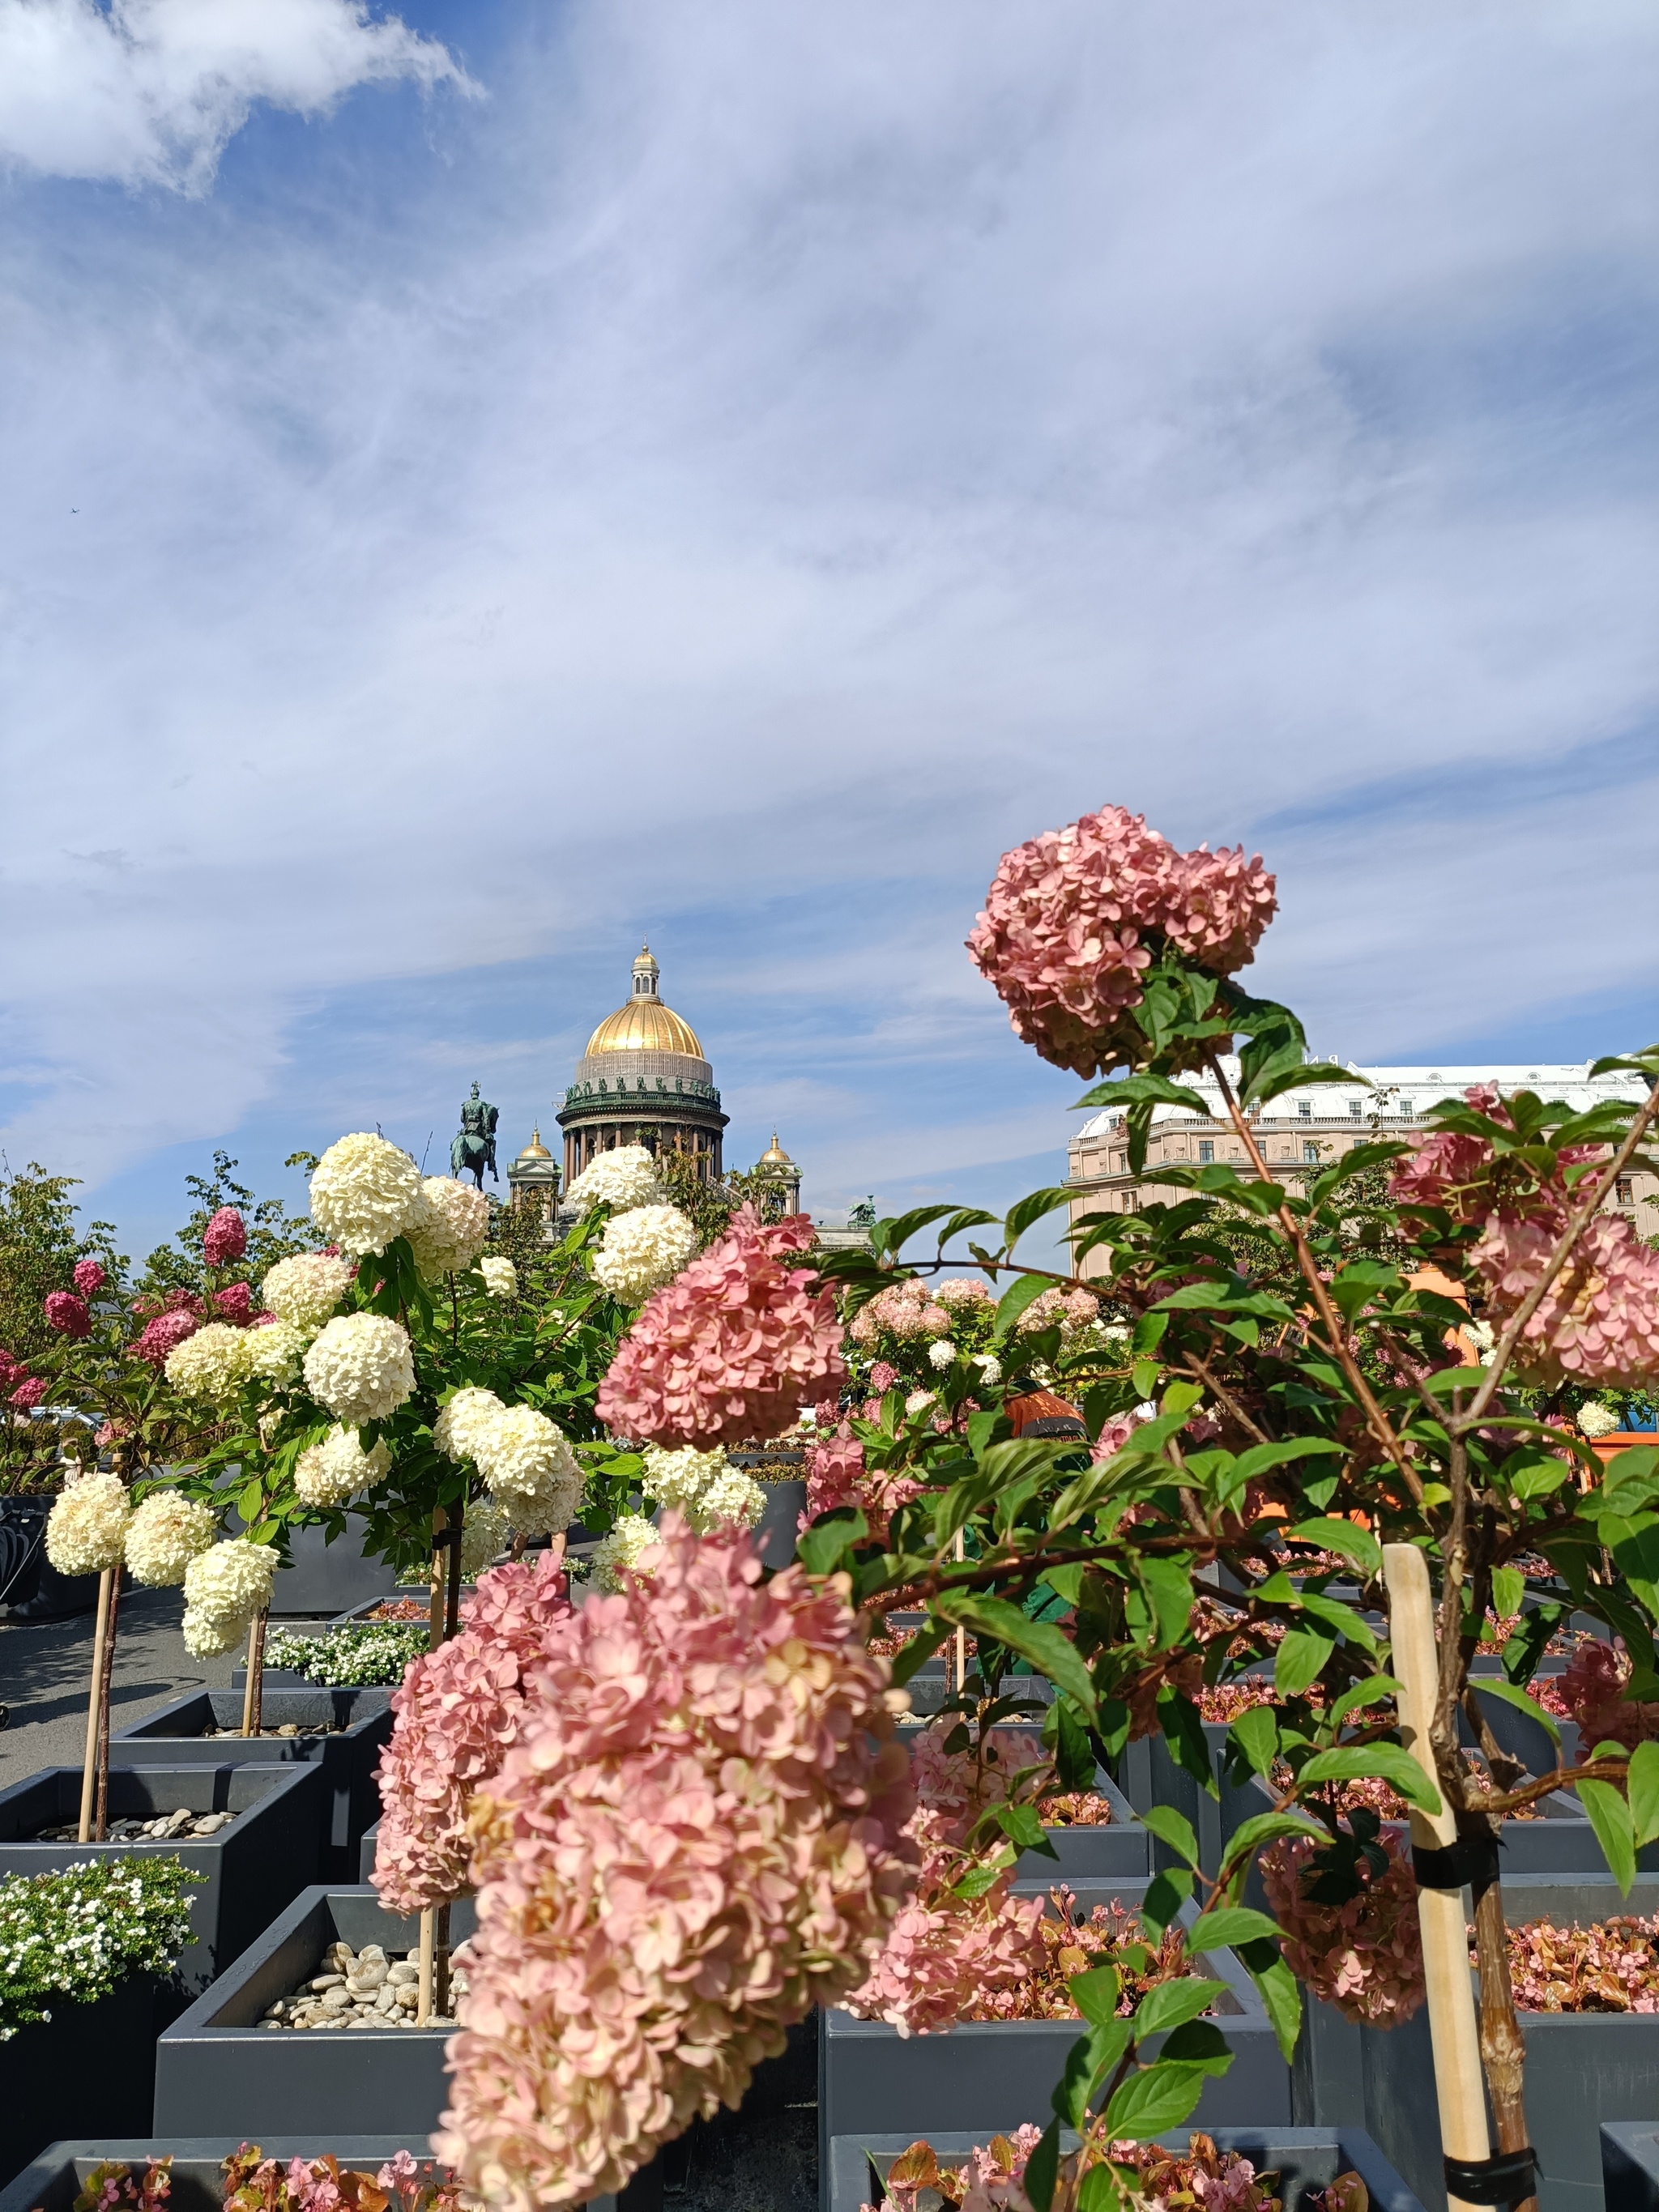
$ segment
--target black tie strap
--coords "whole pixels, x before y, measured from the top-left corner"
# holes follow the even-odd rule
[[[1413,1867],[1419,1888],[1437,1891],[1457,1891],[1468,1885],[1477,1899],[1499,1880],[1498,1846],[1497,1839],[1490,1835],[1460,1835],[1452,1844],[1438,1848],[1413,1847]]]
[[[1498,2154],[1477,2162],[1443,2158],[1445,2187],[1449,2194],[1474,2205],[1518,2206],[1536,2193],[1537,2155],[1531,2147],[1516,2151]]]

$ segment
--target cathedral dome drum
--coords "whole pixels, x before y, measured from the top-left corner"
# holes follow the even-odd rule
[[[721,1171],[721,1137],[728,1119],[722,1111],[712,1071],[694,1029],[659,998],[659,965],[646,946],[633,963],[629,1000],[594,1029],[556,1118],[565,1133],[566,1187],[600,1151],[641,1143],[655,1153],[679,1152],[691,1158],[704,1178],[718,1177]]]

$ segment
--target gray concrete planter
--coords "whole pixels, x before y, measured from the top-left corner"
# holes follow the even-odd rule
[[[101,2163],[119,2161],[142,2172],[149,2160],[173,2155],[171,2212],[220,2212],[222,2191],[222,2162],[241,2148],[241,2138],[222,2135],[210,2137],[62,2140],[53,2142],[0,2197],[2,2212],[70,2212],[88,2176]],[[429,2160],[425,2143],[397,2136],[350,2136],[343,2132],[322,2138],[313,2133],[272,2135],[259,2139],[264,2154],[283,2162],[297,2155],[313,2160],[331,2152],[343,2166],[374,2172],[400,2149],[408,2149],[423,2164]],[[662,2212],[660,2165],[654,2160],[617,2195],[604,2195],[570,2212]]]
[[[1308,2192],[1328,2185],[1340,2174],[1355,2171],[1365,2184],[1373,2212],[1424,2212],[1420,2203],[1368,2136],[1359,2130],[1291,2128],[1268,2124],[1211,2129],[1218,2148],[1243,2154],[1260,2172],[1276,2171],[1281,2177],[1280,2196],[1285,2207],[1301,2207]],[[920,2134],[927,2136],[943,2163],[963,2161],[975,2146],[983,2146],[996,2130],[981,2126],[971,2132],[917,2130],[860,2138],[843,2136],[832,2139],[820,2198],[827,2212],[858,2212],[864,2203],[881,2204],[879,2191],[889,2166]],[[1185,2150],[1191,2127],[1158,2139],[1169,2149]],[[1046,2124],[1047,2099],[1042,2110],[1030,2115],[1034,2124]]]
[[[1095,1789],[1112,1807],[1112,1821],[1102,1826],[1046,1826],[1045,1833],[1058,1856],[1054,1860],[1035,1850],[1023,1851],[1016,1865],[1014,1887],[1023,1894],[1045,1891],[1055,1884],[1146,1880],[1152,1875],[1151,1836],[1136,1818],[1133,1808],[1103,1770],[1097,1770]]]
[[[316,1525],[297,1528],[291,1532],[289,1564],[278,1570],[274,1583],[271,1611],[275,1616],[312,1616],[327,1618],[390,1591],[397,1575],[383,1559],[363,1551],[367,1524],[358,1515],[348,1514],[346,1533],[332,1545],[327,1542],[325,1530]]]
[[[374,1824],[364,1830],[359,1842],[358,1851],[357,1880],[359,1886],[370,1885],[375,1861],[380,1822],[377,1820]]]
[[[267,2133],[304,2131],[318,2141],[353,2128],[423,2142],[448,2102],[444,2059],[451,2029],[355,2028],[337,2033],[261,2029],[257,2024],[267,2007],[317,1971],[325,1949],[337,1939],[407,1951],[419,1942],[419,1920],[387,1911],[373,1891],[313,1887],[298,1896],[162,2035],[156,2052],[155,2123],[156,2133],[186,2136],[214,2127],[262,2141]],[[452,1909],[452,1941],[459,1943],[477,1924],[470,1899]]]
[[[842,2009],[827,2009],[820,2019],[818,2122],[821,2160],[826,2166],[835,2136],[865,2138],[908,2129],[905,2142],[937,2130],[977,2128],[988,2134],[1048,2115],[1050,2093],[1083,2027],[1076,2021],[965,2022],[945,2033],[902,2038],[884,2022],[858,2021]],[[1229,2075],[1206,2083],[1194,2125],[1290,2123],[1289,2075],[1266,2014],[1245,1970],[1231,1951],[1208,1954],[1205,1969],[1227,1987],[1214,2021],[1236,2053]],[[1115,1894],[1127,1905],[1136,1902],[1144,1885],[1122,1884],[1079,1893],[1085,1909]]]
[[[1526,2050],[1525,2091],[1530,2138],[1540,2159],[1540,2212],[1602,2212],[1600,2126],[1653,2108],[1659,2092],[1659,2015],[1595,2014],[1559,2014],[1522,2012],[1520,2018]],[[1425,2008],[1403,2027],[1387,2032],[1360,2029],[1367,2126],[1431,2212],[1443,2212],[1438,2141],[1424,2118],[1435,2111],[1431,2053]],[[1624,1912],[1650,1914],[1659,1903],[1659,1878],[1640,1879],[1626,1902],[1610,1878],[1504,1881],[1505,1915],[1511,1925],[1540,1917],[1583,1924]]]
[[[326,1725],[341,1732],[322,1736],[238,1738],[208,1735],[207,1729],[240,1725],[242,1695],[240,1690],[193,1692],[112,1738],[111,1765],[136,1766],[164,1761],[169,1765],[319,1765],[324,1776],[317,1869],[325,1879],[350,1880],[356,1876],[357,1841],[380,1809],[375,1776],[381,1750],[390,1738],[393,1720],[387,1688],[329,1688],[309,1686],[297,1689],[264,1688],[263,1725]]]
[[[109,1994],[90,2003],[53,2002],[51,2020],[27,2024],[0,2045],[0,2185],[10,2180],[47,2145],[72,2128],[89,2126],[118,2134],[149,2127],[153,2095],[155,2039],[153,2014],[158,1985],[153,1975],[131,1975]]]
[[[190,1872],[194,1896],[190,1921],[198,1940],[181,1954],[178,1972],[185,1990],[204,1990],[301,1890],[315,1878],[323,1789],[323,1772],[319,1765],[173,1765],[158,1762],[154,1767],[112,1768],[108,1783],[111,1820],[151,1818],[185,1805],[200,1812],[231,1810],[240,1816],[215,1837],[176,1844],[150,1840],[92,1844],[30,1841],[40,1828],[77,1819],[82,1779],[80,1768],[50,1767],[0,1792],[0,1875],[55,1870],[107,1854],[176,1856]]]
[[[793,1561],[798,1537],[798,1524],[807,1503],[805,1480],[787,1480],[763,1483],[766,1503],[760,1520],[754,1531],[754,1540],[764,1565],[779,1570]]]
[[[95,1574],[70,1577],[59,1574],[45,1554],[45,1528],[54,1499],[50,1496],[21,1495],[0,1496],[0,1608],[13,1620],[40,1621],[68,1619],[94,1610],[100,1577]]]
[[[1600,2132],[1606,2212],[1659,2212],[1659,2132],[1651,2122],[1603,2123]]]

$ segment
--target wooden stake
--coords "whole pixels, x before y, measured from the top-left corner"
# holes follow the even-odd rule
[[[433,2004],[436,1936],[437,1908],[428,1906],[422,1910],[420,1917],[416,2021],[417,2026],[425,2026],[430,2018]]]
[[[106,1838],[107,1830],[111,1690],[121,1594],[121,1568],[112,1570],[112,1584],[101,1674],[99,1686],[99,1726],[96,1787],[93,1840],[102,1843]]]
[[[959,1695],[964,1687],[967,1670],[967,1632],[959,1625],[955,1632],[955,1652],[956,1690]],[[965,1537],[963,1530],[957,1530],[954,1543],[954,1557],[958,1563],[965,1563]]]
[[[261,1734],[264,1652],[269,1612],[263,1608],[256,1613],[251,1622],[246,1662],[246,1678],[241,1729],[243,1737],[257,1737]]]
[[[90,1683],[77,1840],[83,1844],[91,1841],[94,1796],[99,1759],[101,1695],[112,1590],[117,1570],[106,1569],[100,1574]]]
[[[444,1507],[435,1506],[432,1516],[434,1549],[431,1571],[428,1649],[435,1651],[447,1639],[451,1615],[450,1589],[459,1570],[459,1518],[453,1532]],[[441,1918],[444,1948],[447,1950],[448,1907],[423,1907],[420,1916],[416,2024],[423,2027],[431,2016],[438,1977]],[[443,1961],[443,1978],[447,1981],[447,1957]]]
[[[433,1554],[430,1579],[428,1649],[437,1650],[445,1639],[444,1630],[447,1592],[447,1553],[445,1541],[447,1522],[444,1508],[436,1506],[432,1514]]]
[[[1419,1905],[1442,2146],[1447,2157],[1479,2164],[1492,2156],[1462,1892],[1419,1891]],[[1399,1701],[1401,1741],[1439,1792],[1431,1734],[1438,1672],[1427,1562],[1414,1545],[1384,1546],[1384,1575],[1389,1593],[1393,1668],[1403,1690]],[[1431,1816],[1412,1808],[1411,1830],[1414,1847],[1447,1848],[1457,1840],[1455,1817],[1442,1794],[1442,1812]],[[1448,2195],[1449,2208],[1462,2208],[1466,2200]]]

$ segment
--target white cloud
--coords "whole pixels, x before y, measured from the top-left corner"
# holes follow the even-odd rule
[[[441,162],[400,152],[383,193],[346,112],[293,157],[292,203],[161,200],[112,216],[40,196],[38,232],[3,246],[9,526],[0,569],[10,839],[0,899],[17,1097],[7,1142],[94,1170],[229,1127],[279,1074],[295,1010],[367,981],[534,956],[683,908],[740,948],[756,902],[805,888],[853,920],[788,980],[831,1007],[860,963],[867,1057],[969,1036],[975,985],[957,947],[1002,846],[1113,797],[1184,841],[1267,838],[1285,904],[1262,980],[1288,980],[1355,1056],[1586,981],[1632,989],[1652,972],[1651,934],[1618,921],[1620,887],[1645,867],[1628,773],[1584,803],[1493,804],[1525,770],[1639,727],[1654,709],[1653,511],[1636,476],[1656,217],[1645,90],[1659,27],[1645,9],[1404,1],[1383,12],[1153,0],[1015,11],[980,0],[782,10],[750,0],[522,10],[512,47],[470,62],[491,100],[447,115]],[[1366,818],[1370,788],[1462,776],[1438,816]],[[903,879],[938,947],[922,954],[890,891],[883,942],[854,927],[866,886]],[[994,1152],[1029,1142],[999,1104],[982,1122]],[[857,1134],[857,1159],[888,1161],[879,1127]]]
[[[471,88],[441,44],[414,33],[398,18],[374,19],[358,0],[0,0],[0,161],[51,176],[166,185],[195,194],[210,186],[222,151],[259,100],[310,117],[326,111],[345,93],[360,85],[410,79],[428,88],[444,82]]]

